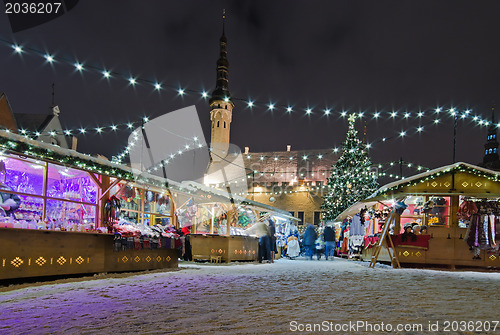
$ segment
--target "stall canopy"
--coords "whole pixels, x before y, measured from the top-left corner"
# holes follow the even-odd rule
[[[459,162],[454,164],[431,170],[402,180],[387,184],[379,189],[362,202],[370,202],[397,198],[407,194],[422,195],[430,194],[435,195],[446,195],[453,194],[486,198],[493,197],[497,197],[500,193],[500,173],[463,162]]]
[[[357,202],[345,210],[340,214],[336,217],[335,222],[340,222],[347,218],[347,217],[351,217],[356,214],[360,212],[362,208],[369,208],[379,202],[377,201],[373,201],[365,202],[359,201],[361,202]]]
[[[20,154],[66,166],[69,166],[92,172],[110,176],[134,183],[148,185],[162,189],[168,188],[176,196],[174,200],[179,207],[186,201],[192,198],[195,202],[202,203],[222,203],[248,206],[254,209],[271,212],[275,215],[292,220],[298,220],[285,211],[238,196],[230,194],[228,192],[209,187],[195,182],[187,181],[181,183],[139,171],[136,171],[127,166],[111,162],[105,159],[93,157],[73,150],[63,148],[50,144],[41,142],[4,130],[0,130],[0,151]]]

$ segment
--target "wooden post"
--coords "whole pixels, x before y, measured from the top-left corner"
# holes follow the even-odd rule
[[[98,204],[99,208],[98,212],[99,212],[98,222],[96,222],[96,227],[101,227],[102,225],[102,221],[104,217],[104,209],[106,202],[109,198],[109,191],[104,194],[102,193],[106,190],[107,190],[110,185],[110,177],[108,176],[102,175],[101,177],[101,181],[99,189],[99,197]]]

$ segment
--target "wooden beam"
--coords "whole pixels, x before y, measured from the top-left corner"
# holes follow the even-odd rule
[[[106,194],[115,186],[120,182],[123,181],[120,179],[116,179],[101,195],[99,199],[100,201],[104,196]],[[120,189],[120,190],[128,184],[128,182],[127,181]]]
[[[94,173],[90,172],[87,172],[88,174],[91,178],[99,187],[100,188],[102,189],[102,183],[96,178],[98,177],[95,177]]]

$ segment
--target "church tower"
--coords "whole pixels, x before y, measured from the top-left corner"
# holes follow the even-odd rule
[[[484,145],[485,153],[483,159],[483,166],[491,168],[497,170],[499,166],[499,161],[500,159],[498,151],[499,143],[497,140],[497,126],[495,122],[494,107],[492,107],[492,122],[490,127],[489,127],[486,144]]]
[[[228,87],[228,70],[229,64],[227,58],[227,40],[225,36],[225,10],[223,11],[222,34],[220,41],[220,54],[217,63],[217,75],[216,86],[210,98],[209,103],[211,109],[210,113],[211,125],[211,158],[212,162],[220,162],[227,156],[230,142],[230,126],[232,119],[232,111],[234,107]]]

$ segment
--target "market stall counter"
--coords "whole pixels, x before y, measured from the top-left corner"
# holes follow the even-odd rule
[[[193,234],[189,236],[193,252],[193,260],[210,260],[217,256],[221,256],[221,261],[225,262],[236,261],[253,261],[257,260],[258,254],[258,238],[249,236],[227,236],[211,235]]]
[[[137,250],[122,248],[116,250],[115,235],[111,234],[41,230],[6,228],[0,228],[0,248],[1,262],[0,280],[6,279],[74,274],[131,271],[165,268],[174,268],[178,266],[176,249],[171,248],[171,240],[162,248]]]

